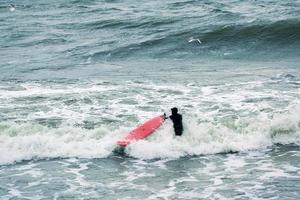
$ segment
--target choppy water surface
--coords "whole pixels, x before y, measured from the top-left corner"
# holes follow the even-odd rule
[[[126,1],[74,1],[52,0],[47,2],[33,1],[0,1],[0,199],[299,199],[300,177],[300,73],[299,69],[300,43],[299,1]],[[169,120],[154,134],[145,140],[129,144],[124,156],[113,153],[116,140],[144,121],[169,110],[172,106],[178,106],[184,118],[184,135],[179,138],[174,138],[172,124]]]
[[[181,199],[296,199],[299,195],[299,169],[295,158],[299,157],[299,147],[276,146],[271,150],[254,151],[247,153],[212,155],[196,157],[188,157],[172,160],[144,160],[115,157],[111,157],[103,159],[58,159],[46,161],[32,161],[0,168],[2,174],[4,170],[6,174],[1,176],[2,188],[0,193],[5,194],[4,200],[12,197],[36,199],[50,198],[57,199]]]

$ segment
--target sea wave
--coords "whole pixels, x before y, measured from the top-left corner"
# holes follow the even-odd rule
[[[290,20],[285,20],[268,23],[262,23],[240,24],[226,25],[222,27],[219,27],[213,31],[209,31],[202,36],[204,40],[211,41],[240,41],[238,40],[246,41],[250,39],[256,39],[262,41],[267,41],[275,43],[292,42],[299,42],[300,38],[300,21],[297,19],[288,19]]]
[[[125,58],[133,56],[168,57],[178,57],[182,58],[187,56],[190,57],[216,56],[235,57],[243,58],[243,54],[251,57],[252,54],[258,56],[257,52],[261,52],[264,56],[268,55],[270,56],[279,54],[283,57],[298,54],[294,49],[300,46],[300,21],[296,19],[289,19],[275,22],[261,22],[224,24],[216,26],[208,26],[194,25],[174,30],[170,29],[159,33],[151,29],[147,30],[152,33],[151,37],[146,35],[143,37],[133,33],[131,37],[125,43],[119,41],[120,45],[114,46],[104,50],[94,52],[91,56],[95,59],[105,57],[106,59]],[[171,21],[174,23],[179,27],[181,22]],[[120,28],[125,28],[130,25],[122,24]],[[116,21],[113,26],[120,23]],[[159,22],[151,22],[150,24],[156,23],[159,24]],[[142,23],[142,26],[150,23]],[[276,49],[277,53],[273,51]]]
[[[0,45],[3,49],[1,56],[1,79],[6,79],[10,76],[31,78],[36,74],[34,78],[39,78],[39,73],[46,74],[50,71],[63,71],[67,69],[72,71],[74,67],[83,67],[106,62],[112,64],[122,64],[128,66],[128,61],[155,61],[163,59],[168,60],[170,65],[181,59],[187,64],[205,61],[225,60],[229,59],[247,61],[281,61],[285,59],[292,62],[299,59],[300,31],[299,13],[297,9],[298,4],[294,2],[285,3],[281,2],[262,2],[258,3],[238,1],[233,4],[229,2],[191,1],[170,1],[159,2],[150,2],[139,4],[116,1],[75,1],[71,3],[66,1],[44,2],[29,2],[6,4],[0,6],[3,24],[0,34]],[[102,72],[102,68],[91,68],[92,71]],[[10,10],[13,5],[14,11]]]
[[[238,121],[231,126],[226,126],[209,122],[200,123],[194,119],[188,119],[189,123],[185,122],[185,131],[183,137],[174,137],[171,122],[167,121],[157,132],[145,140],[138,141],[130,144],[126,149],[126,153],[131,156],[141,159],[162,159],[177,158],[192,155],[201,155],[221,153],[242,152],[260,149],[265,149],[275,144],[286,144],[300,145],[300,119],[298,114],[278,114],[271,120],[263,117],[255,118]],[[58,128],[51,128],[35,124],[0,123],[0,164],[10,164],[24,160],[74,157],[83,158],[104,158],[112,155],[118,139],[124,136],[130,129],[127,127],[123,127],[113,130],[107,127],[101,127],[90,130],[77,127],[66,126]]]

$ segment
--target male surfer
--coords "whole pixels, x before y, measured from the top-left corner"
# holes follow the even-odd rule
[[[169,116],[173,123],[174,133],[175,131],[175,136],[181,136],[183,131],[182,119],[182,115],[180,114],[178,114],[178,109],[175,107],[171,109],[172,114],[173,115]]]

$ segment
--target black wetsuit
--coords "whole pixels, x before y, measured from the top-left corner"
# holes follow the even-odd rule
[[[183,131],[182,118],[182,116],[180,114],[176,113],[177,114],[172,114],[170,117],[170,118],[173,122],[173,125],[176,137],[177,136],[181,136]]]

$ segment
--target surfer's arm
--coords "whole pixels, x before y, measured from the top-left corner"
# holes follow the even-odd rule
[[[164,119],[168,119],[168,116],[167,118],[166,113],[163,114],[164,118]]]

